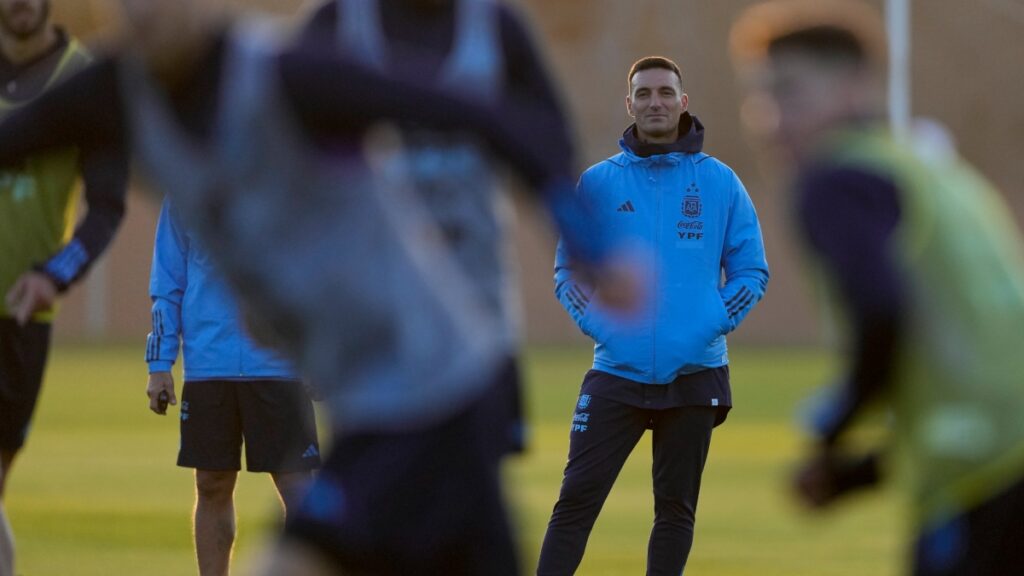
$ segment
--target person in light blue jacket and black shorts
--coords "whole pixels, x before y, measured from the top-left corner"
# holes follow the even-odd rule
[[[194,529],[199,570],[204,575],[227,575],[235,529],[233,495],[244,442],[247,470],[270,473],[287,512],[299,504],[313,471],[321,465],[313,407],[307,390],[291,365],[271,351],[259,347],[245,334],[238,305],[195,239],[182,228],[169,201],[165,200],[158,220],[150,284],[153,329],[148,338],[146,356],[150,374],[147,392],[153,412],[166,415],[167,404],[177,404],[171,370],[183,348],[184,382],[180,412],[181,441],[177,464],[196,470],[196,502]]]
[[[537,575],[573,575],[582,559],[588,536],[620,469],[647,428],[653,431],[653,471],[655,519],[649,543],[647,575],[681,575],[691,547],[700,482],[713,428],[723,422],[731,404],[726,335],[736,329],[765,292],[769,274],[756,210],[740,180],[728,166],[703,152],[704,125],[689,112],[678,65],[663,57],[646,57],[635,63],[629,73],[628,111],[635,120],[619,141],[623,152],[589,168],[579,180],[578,193],[597,223],[592,234],[625,238],[650,255],[647,303],[637,318],[617,317],[601,306],[592,286],[576,269],[560,245],[556,257],[555,294],[582,331],[595,341],[594,367],[586,374],[571,424],[569,457],[560,493],[545,535]]]

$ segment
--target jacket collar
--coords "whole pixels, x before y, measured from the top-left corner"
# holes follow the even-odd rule
[[[687,112],[680,117],[680,137],[676,142],[669,144],[649,144],[640,141],[636,134],[636,125],[632,124],[625,130],[619,144],[626,157],[635,162],[654,163],[661,161],[677,163],[681,154],[694,154],[702,152],[705,133],[705,128],[699,118]]]

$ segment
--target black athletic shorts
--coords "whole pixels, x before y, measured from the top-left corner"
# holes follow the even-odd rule
[[[295,472],[316,469],[321,463],[313,406],[303,385],[295,381],[271,380],[212,380],[186,382],[183,388],[180,409],[181,427],[181,444],[177,464],[184,467],[215,471],[240,470],[242,446],[244,441],[247,470],[251,472]]]
[[[49,323],[30,322],[24,327],[20,326],[11,318],[1,317],[0,322],[0,451],[17,451],[24,445],[41,386],[49,348],[51,327]]]
[[[342,436],[335,439],[331,452],[299,510],[288,517],[284,537],[310,544],[332,560],[341,574],[373,574],[377,576],[518,576],[518,563],[501,494],[499,468],[501,447],[507,446],[508,405],[506,391],[497,383],[488,394],[463,412],[427,429],[391,434]]]
[[[1016,484],[977,507],[939,526],[931,527],[918,537],[914,550],[914,576],[1007,576],[1024,574],[1024,477]]]

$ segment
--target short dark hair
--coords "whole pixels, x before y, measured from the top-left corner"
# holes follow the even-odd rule
[[[675,74],[679,80],[682,87],[682,77],[680,68],[675,62],[668,58],[661,56],[647,56],[636,61],[630,68],[627,78],[627,91],[631,93],[632,87],[632,81],[636,74],[644,70],[657,69],[669,70]]]
[[[861,67],[867,63],[868,55],[864,42],[848,30],[832,26],[824,25],[794,31],[780,36],[771,40],[767,48],[768,55],[773,58],[787,52],[798,52],[812,54],[816,58],[827,61],[835,65],[851,65],[855,67]]]
[[[867,68],[883,69],[887,61],[887,45],[884,24],[877,10],[862,1],[846,0],[772,0],[748,8],[732,27],[730,42],[734,61],[738,67],[759,62],[786,52],[798,52],[816,57],[833,65],[843,65]]]

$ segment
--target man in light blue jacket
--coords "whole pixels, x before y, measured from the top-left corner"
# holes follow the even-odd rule
[[[647,305],[638,318],[622,319],[600,306],[588,281],[578,273],[560,245],[556,257],[556,295],[583,332],[595,340],[594,368],[586,374],[571,425],[569,457],[559,499],[555,506],[541,552],[538,575],[573,575],[582,558],[589,533],[622,465],[647,428],[653,431],[655,520],[649,543],[647,575],[681,575],[691,546],[700,482],[713,428],[724,421],[731,404],[726,338],[764,295],[769,276],[758,218],[744,186],[729,167],[703,152],[704,126],[689,112],[678,65],[663,57],[647,57],[635,63],[629,73],[628,111],[635,120],[619,142],[623,152],[589,168],[580,179],[578,192],[598,222],[594,234],[620,233],[650,255],[648,284],[651,288]]]
[[[180,416],[181,442],[177,465],[196,469],[196,500],[194,531],[200,575],[227,575],[235,527],[233,496],[244,438],[247,469],[251,472],[268,472],[272,476],[286,511],[299,504],[314,469],[321,465],[314,413],[308,394],[291,365],[273,353],[254,344],[244,332],[238,306],[202,249],[178,222],[171,204],[165,199],[157,226],[150,285],[153,327],[148,337],[146,357],[150,374],[147,392],[153,412],[166,415],[167,404],[177,404],[171,369],[183,347],[184,375]]]

